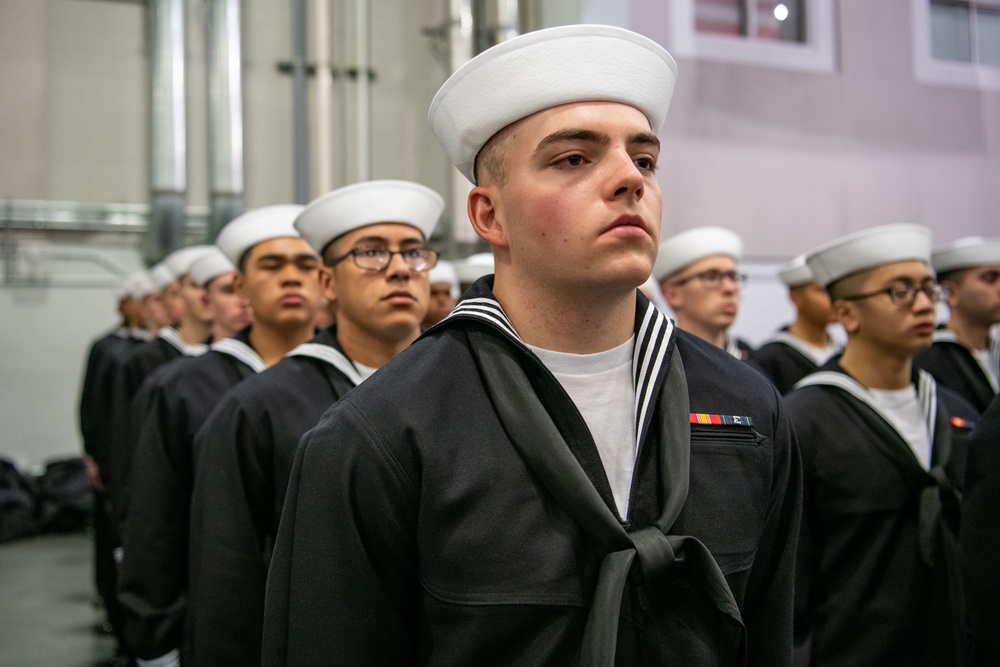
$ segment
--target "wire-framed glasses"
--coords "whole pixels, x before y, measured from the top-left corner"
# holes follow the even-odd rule
[[[867,293],[843,297],[846,300],[859,300],[886,294],[894,305],[902,307],[911,307],[915,302],[919,293],[924,293],[933,304],[943,300],[943,289],[937,284],[930,281],[919,286],[907,283],[895,283],[883,289]]]
[[[715,269],[711,269],[677,280],[673,284],[679,286],[691,281],[697,279],[702,287],[707,290],[713,291],[721,288],[723,280],[729,280],[737,287],[747,280],[747,276],[736,271],[722,271]]]
[[[335,266],[349,257],[353,258],[354,264],[359,268],[370,271],[381,271],[388,267],[394,255],[400,255],[408,267],[412,270],[422,272],[428,271],[436,265],[438,258],[438,253],[428,248],[410,248],[396,251],[392,251],[385,247],[364,247],[362,248],[354,248],[343,255],[332,260],[328,266]]]

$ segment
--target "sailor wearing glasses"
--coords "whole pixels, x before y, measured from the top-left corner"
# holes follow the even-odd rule
[[[966,437],[978,413],[959,396],[937,384],[929,374],[913,368],[913,355],[931,345],[940,291],[930,266],[931,234],[919,225],[899,224],[873,228],[843,237],[808,254],[806,263],[817,281],[829,290],[836,316],[848,332],[844,353],[801,381],[785,399],[802,450],[804,502],[796,585],[796,634],[800,640],[811,635],[811,665],[959,665],[965,640],[962,592],[956,569],[956,542]]]
[[[933,346],[915,357],[915,364],[931,373],[939,383],[961,394],[980,411],[985,411],[1000,390],[1000,339],[992,334],[992,328],[1000,322],[1000,238],[966,237],[933,252],[932,262],[945,293],[950,316],[949,321],[935,332]]]
[[[741,285],[747,277],[738,271],[743,246],[742,239],[733,231],[720,227],[699,227],[674,235],[661,243],[653,273],[654,278],[659,282],[665,300],[675,314],[677,326],[728,352],[737,359],[747,361],[752,353],[751,347],[745,342],[727,333],[738,313]]]
[[[678,329],[636,289],[652,272],[663,209],[656,171],[662,126],[676,76],[676,63],[657,43],[619,27],[573,25],[528,33],[491,48],[462,67],[441,87],[430,108],[430,125],[456,167],[475,184],[466,203],[476,233],[491,243],[496,271],[473,284],[451,314],[330,409],[298,447],[268,578],[263,659],[264,665],[790,665],[793,569],[799,503],[797,450],[774,388],[760,375],[710,344]]]
[[[336,307],[336,323],[293,350],[282,362],[236,387],[221,403],[195,438],[196,468],[192,506],[190,596],[188,619],[191,665],[259,665],[266,575],[294,455],[302,434],[314,426],[325,410],[416,339],[429,304],[429,273],[438,257],[426,244],[442,213],[444,200],[432,189],[409,181],[383,180],[364,182],[337,189],[311,202],[293,224],[325,262],[321,277],[325,297]]]

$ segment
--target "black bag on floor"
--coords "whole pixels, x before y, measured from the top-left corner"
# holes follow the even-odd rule
[[[0,543],[34,535],[40,532],[35,512],[34,485],[30,478],[21,474],[13,463],[6,459],[0,459]]]
[[[90,521],[93,501],[93,490],[82,458],[75,457],[69,459],[59,460],[48,463],[44,473],[37,478],[37,516],[41,532],[68,532],[84,530]]]

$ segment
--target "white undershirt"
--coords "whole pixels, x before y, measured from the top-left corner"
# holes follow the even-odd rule
[[[817,366],[823,366],[839,349],[832,343],[821,347],[815,346],[799,338],[804,352],[808,355]]]
[[[367,366],[355,361],[353,363],[358,372],[363,379],[367,379],[379,369],[373,367]]]
[[[998,384],[1000,384],[1000,378],[997,377],[1000,375],[1000,361],[994,355],[992,349],[988,348],[977,350],[972,350],[973,355],[981,368],[986,375],[991,385],[994,392],[998,392]]]
[[[929,470],[931,461],[931,442],[926,421],[918,399],[915,386],[911,385],[906,388],[899,390],[870,390],[878,402],[892,419],[893,424],[910,447],[916,457],[925,470]]]
[[[632,378],[632,360],[634,348],[634,338],[605,352],[581,355],[551,351],[529,346],[558,380],[573,401],[583,417],[595,442],[609,481],[620,517],[626,519],[636,452],[636,431],[634,421],[635,388]]]

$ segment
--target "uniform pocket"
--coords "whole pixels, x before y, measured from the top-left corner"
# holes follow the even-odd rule
[[[679,530],[699,539],[712,553],[725,575],[750,568],[764,524],[772,480],[772,449],[770,440],[747,426],[692,426],[691,444],[690,484],[687,501],[676,525]]]

